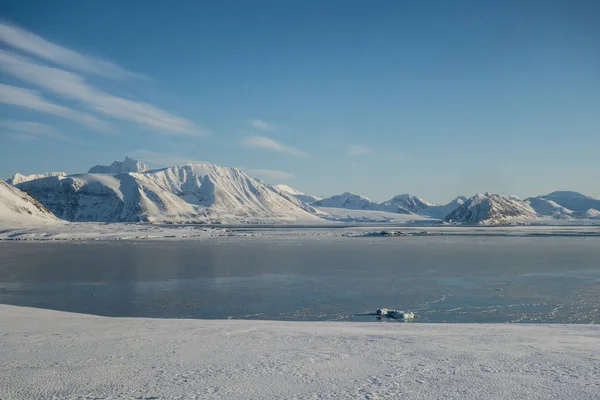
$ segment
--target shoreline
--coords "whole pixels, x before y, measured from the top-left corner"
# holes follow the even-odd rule
[[[217,238],[229,238],[302,239],[319,237],[334,238],[375,238],[381,236],[381,231],[394,232],[401,232],[401,234],[387,236],[408,237],[457,237],[461,236],[482,237],[600,237],[600,225],[512,226],[410,226],[395,224],[361,225],[316,227],[292,226],[263,226],[259,225],[227,227],[209,227],[201,225],[167,225],[120,223],[69,223],[61,225],[47,225],[24,227],[0,227],[0,242],[104,241],[147,240],[209,240]]]

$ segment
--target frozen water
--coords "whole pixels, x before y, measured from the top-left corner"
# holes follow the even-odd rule
[[[419,317],[416,322],[519,322],[586,323],[600,322],[600,237],[558,237],[418,236],[365,238],[357,237],[299,237],[280,240],[263,237],[220,237],[198,241],[155,241],[59,243],[42,243],[0,242],[0,303],[30,306],[109,316],[136,317],[269,319],[288,320],[329,320],[376,321],[373,311],[382,306],[415,312]]]

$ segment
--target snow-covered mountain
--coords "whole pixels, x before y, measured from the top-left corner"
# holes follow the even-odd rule
[[[395,204],[389,203],[376,203],[363,196],[346,192],[340,195],[336,195],[315,202],[311,205],[315,207],[334,208],[341,208],[355,210],[360,210],[383,211],[392,213],[411,214],[409,211]]]
[[[388,203],[397,205],[415,214],[421,214],[423,210],[429,207],[434,205],[414,195],[408,194],[402,194],[396,196],[389,200],[383,203]]]
[[[600,212],[599,210],[590,208],[582,215],[583,218],[594,219],[600,219]]]
[[[535,197],[538,199],[549,200],[571,211],[583,213],[590,209],[600,210],[600,200],[577,192],[569,191],[556,191],[545,195]]]
[[[84,174],[65,177],[49,177],[21,183],[17,186],[32,195],[59,217],[69,221],[146,222],[259,223],[317,222],[322,220],[309,212],[296,198],[292,201],[268,186],[248,176],[239,169],[222,167],[212,164],[190,164],[140,173],[102,174]]]
[[[439,219],[443,219],[447,215],[465,202],[466,198],[462,196],[456,198],[448,204],[442,205],[428,202],[421,198],[411,194],[402,194],[380,204],[393,204],[409,211],[415,214]]]
[[[49,210],[32,197],[6,182],[0,180],[0,227],[17,226],[21,226],[24,224],[37,224],[58,223],[59,221]]]
[[[535,198],[529,198],[524,201],[530,206],[530,207],[534,209],[537,214],[543,216],[550,216],[557,219],[566,219],[574,217],[574,212],[566,208],[561,206],[553,201],[537,197]]]
[[[292,196],[305,203],[310,204],[314,202],[322,199],[322,198],[301,192],[287,185],[283,184],[279,184],[272,186],[277,190]]]
[[[123,162],[115,161],[109,166],[101,165],[97,165],[89,169],[88,173],[116,174],[120,173],[139,172],[144,172],[150,169],[146,164],[140,161],[128,157],[127,156]]]
[[[64,176],[68,175],[64,172],[46,172],[48,173],[35,174],[25,175],[17,173],[12,177],[7,180],[7,184],[8,183],[12,185],[16,185],[20,183],[36,179],[52,176]]]
[[[466,201],[460,206],[445,217],[444,221],[450,223],[456,223],[472,225],[492,225],[515,224],[526,224],[535,222],[538,217],[534,209],[526,203],[519,200],[512,200],[506,197],[490,193],[483,194],[479,193]]]

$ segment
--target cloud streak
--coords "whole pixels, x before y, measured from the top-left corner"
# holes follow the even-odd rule
[[[275,129],[275,125],[259,119],[254,119],[247,122],[247,123],[250,127],[261,130],[273,130]]]
[[[34,122],[20,121],[2,121],[0,124],[0,128],[12,131],[16,134],[20,134],[24,136],[32,136],[38,138],[47,138],[65,141],[70,141],[67,136],[57,131],[53,126],[46,124]]]
[[[191,157],[186,156],[176,153],[156,152],[149,150],[139,149],[132,152],[132,156],[133,158],[163,166],[176,166],[183,165],[191,163],[195,164],[199,164],[208,163],[205,161],[196,160]]]
[[[49,67],[35,63],[28,59],[7,51],[0,50],[0,69],[6,73],[23,81],[37,86],[62,97],[77,101],[96,111],[112,118],[135,123],[163,132],[185,135],[205,135],[204,131],[200,130],[194,123],[186,119],[175,116],[148,103],[134,101],[107,93],[88,84],[82,76],[65,70]]]
[[[53,43],[39,36],[15,26],[4,23],[0,23],[0,41],[9,46],[34,56],[71,69],[86,72],[113,79],[136,78],[143,78],[143,76],[126,70],[110,62],[102,60],[97,58],[86,56]]]
[[[268,180],[279,181],[291,179],[295,178],[294,174],[287,172],[275,170],[261,169],[245,169],[246,172],[252,176],[256,176],[260,178]]]
[[[288,154],[300,157],[311,157],[308,153],[301,151],[289,146],[284,145],[270,138],[263,136],[251,136],[243,139],[242,144],[248,147],[259,148],[265,149],[277,152],[282,153]]]
[[[38,92],[0,83],[0,103],[12,105],[72,120],[85,125],[97,131],[106,132],[110,130],[110,124],[103,121],[90,114],[67,107],[52,103],[41,97]]]
[[[351,144],[349,145],[348,145],[346,150],[346,154],[350,156],[357,156],[370,154],[372,153],[372,149],[366,146],[358,144]]]

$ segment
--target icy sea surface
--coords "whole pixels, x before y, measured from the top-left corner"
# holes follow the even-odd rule
[[[108,316],[135,317],[268,319],[277,320],[328,320],[375,321],[376,317],[369,314],[382,307],[410,310],[417,314],[416,322],[497,322],[600,323],[600,237],[514,237],[458,236],[452,237],[309,238],[278,240],[258,237],[242,238],[219,238],[203,241],[158,241],[31,243],[0,242],[0,303]]]

